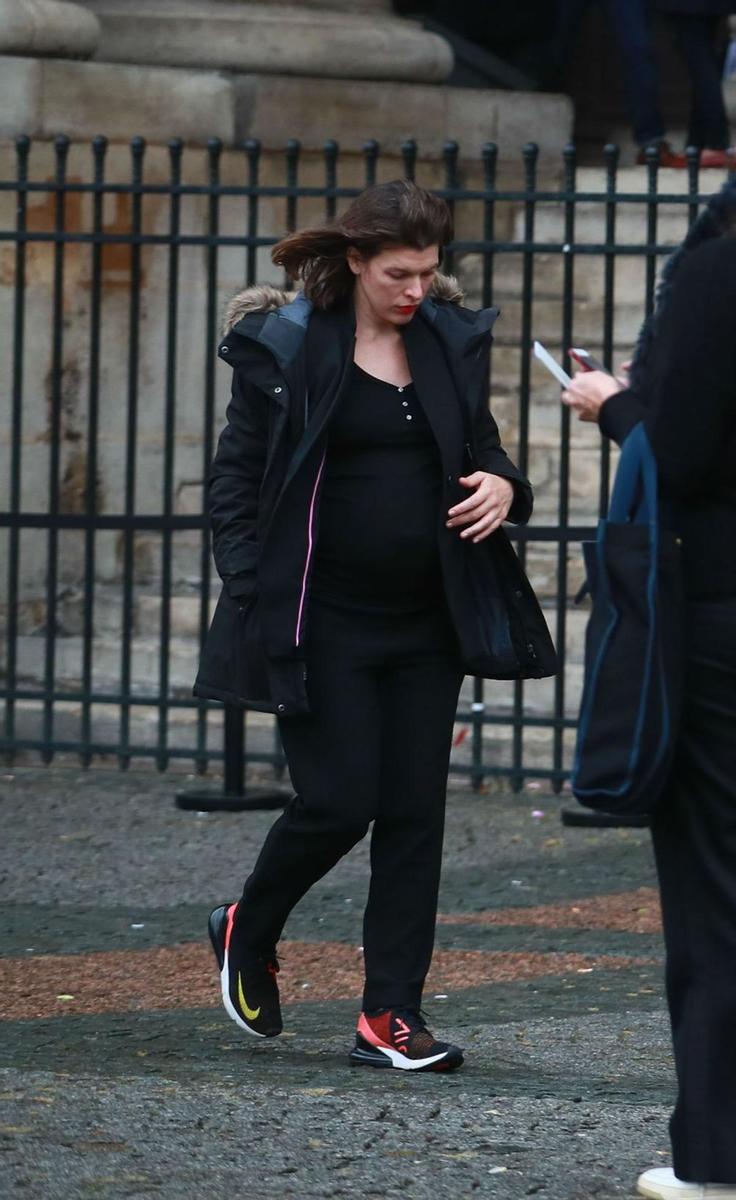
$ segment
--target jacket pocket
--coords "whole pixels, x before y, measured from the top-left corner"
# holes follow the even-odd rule
[[[265,703],[270,697],[267,663],[263,652],[259,614],[259,594],[254,590],[248,595],[237,600],[236,635],[234,653],[239,694],[247,700],[257,700]]]
[[[268,705],[270,694],[266,661],[261,651],[260,631],[257,610],[257,595],[255,591],[240,602],[228,595],[227,589],[223,587],[203,648],[194,693],[203,697],[243,704],[257,702]]]
[[[224,588],[229,598],[240,605],[245,604],[255,593],[257,585],[255,571],[243,576],[230,578],[224,582]]]

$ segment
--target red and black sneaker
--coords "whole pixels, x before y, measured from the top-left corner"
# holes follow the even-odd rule
[[[376,1014],[361,1013],[357,1026],[356,1045],[349,1055],[351,1063],[382,1068],[394,1068],[418,1071],[439,1071],[455,1069],[462,1065],[464,1058],[462,1050],[451,1044],[437,1041],[428,1029],[422,1016],[413,1009],[396,1008],[382,1011]]]
[[[234,927],[237,903],[216,908],[210,915],[208,925],[210,938],[219,965],[223,1003],[228,1014],[241,1028],[258,1037],[274,1037],[281,1033],[283,1027],[276,974],[280,971],[275,951],[269,955],[259,955],[243,949]]]

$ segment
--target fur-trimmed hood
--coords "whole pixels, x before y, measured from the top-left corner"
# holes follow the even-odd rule
[[[713,195],[688,231],[684,239],[665,262],[657,289],[654,311],[643,325],[632,357],[631,374],[631,384],[635,388],[646,368],[666,310],[676,274],[688,254],[699,245],[714,238],[725,236],[736,222],[736,179],[731,178],[723,186],[719,192]]]
[[[250,313],[274,311],[293,301],[299,293],[293,290],[284,290],[268,284],[252,285],[237,294],[228,302],[223,319],[223,336],[230,332],[237,323]],[[464,300],[464,294],[455,276],[437,273],[430,293],[434,298],[459,304]]]

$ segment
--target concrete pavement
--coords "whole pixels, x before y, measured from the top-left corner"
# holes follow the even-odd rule
[[[505,1200],[537,1195],[547,1200],[632,1197],[638,1171],[670,1162],[666,1125],[674,1084],[661,980],[662,945],[647,832],[563,830],[557,817],[561,801],[535,788],[519,794],[451,792],[437,953],[425,1001],[431,1027],[466,1047],[466,1066],[448,1077],[351,1068],[347,1063],[360,986],[361,913],[367,889],[367,845],[358,846],[301,904],[287,927],[281,978],[286,1002],[284,1036],[269,1044],[248,1040],[222,1012],[204,926],[210,906],[236,895],[274,814],[182,814],[172,803],[183,777],[57,767],[8,770],[0,777],[2,958],[0,962],[0,1194],[58,1200],[160,1197],[165,1200],[355,1197],[419,1200],[490,1196]]]

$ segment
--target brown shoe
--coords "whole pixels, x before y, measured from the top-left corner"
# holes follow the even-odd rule
[[[687,159],[684,153],[678,153],[672,150],[668,142],[664,141],[660,143],[652,143],[652,146],[658,150],[658,166],[661,168],[668,168],[683,169],[687,167],[688,163]],[[648,146],[643,146],[639,151],[636,161],[638,165],[648,165],[647,151],[651,148]]]

